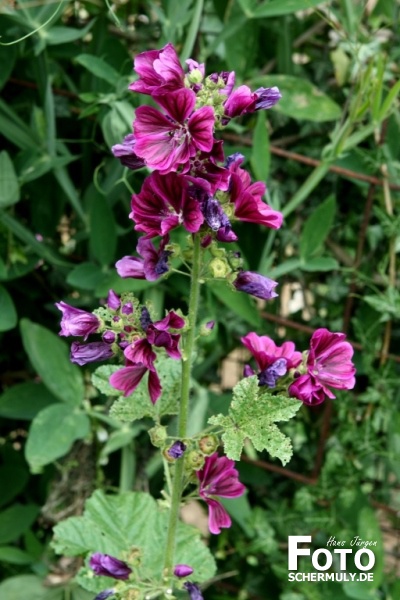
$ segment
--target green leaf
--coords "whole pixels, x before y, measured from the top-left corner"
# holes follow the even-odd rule
[[[300,239],[300,258],[305,261],[317,253],[324,243],[333,225],[336,211],[336,206],[335,197],[331,195],[315,209],[311,215],[304,224]]]
[[[329,257],[314,257],[309,259],[305,263],[301,262],[301,269],[308,272],[319,272],[331,271],[339,268],[339,265],[335,258]]]
[[[29,479],[29,473],[25,465],[21,466],[13,464],[5,464],[0,466],[0,480],[2,482],[2,490],[0,498],[0,506],[3,506],[7,504],[17,496],[25,487]],[[8,485],[4,485],[6,481]]]
[[[95,288],[95,296],[98,298],[103,298],[107,295],[109,290],[112,289],[119,294],[125,292],[141,292],[157,285],[160,282],[150,282],[146,280],[141,280],[130,278],[121,278],[115,270],[115,272],[111,272],[104,274],[102,279],[98,283]]]
[[[257,7],[252,13],[252,18],[275,17],[293,13],[299,11],[309,9],[315,7],[323,2],[323,0],[268,0]]]
[[[10,140],[15,145],[22,149],[37,149],[40,145],[40,141],[34,132],[29,127],[4,101],[0,99],[0,130],[3,136]]]
[[[85,37],[95,23],[95,18],[84,27],[80,29],[76,28],[70,27],[55,26],[50,28],[42,34],[45,38],[48,45],[57,45],[61,44],[68,43],[81,39]]]
[[[126,101],[115,101],[109,110],[102,119],[101,126],[106,144],[110,147],[119,142],[132,130],[132,123],[134,116],[134,110],[132,105]]]
[[[0,285],[0,332],[9,330],[14,328],[17,324],[17,315],[13,300],[4,286]]]
[[[231,289],[225,282],[214,280],[209,286],[210,291],[226,306],[245,321],[255,327],[261,327],[261,320],[255,301],[247,294]]]
[[[38,506],[31,504],[26,505],[14,504],[13,506],[1,512],[0,513],[0,544],[6,544],[15,540],[21,536],[25,531],[29,529],[37,517],[39,510]]]
[[[18,180],[15,171],[14,166],[7,152],[3,150],[0,154],[0,207],[4,208],[16,204],[20,198],[20,192]]]
[[[74,556],[86,553],[100,552],[119,557],[133,547],[138,547],[141,552],[141,560],[138,568],[138,580],[156,578],[160,580],[165,551],[168,516],[168,511],[161,511],[156,502],[150,495],[140,492],[129,492],[112,496],[97,490],[86,503],[84,515],[80,517],[73,517],[56,525],[54,529],[55,536],[52,544],[56,552],[68,556]],[[199,581],[203,581],[212,577],[215,573],[215,565],[212,555],[200,538],[198,530],[178,522],[176,553],[174,559],[176,563],[190,564],[194,570]],[[105,589],[109,583],[107,579],[100,577],[95,578],[88,568],[83,568],[78,575],[78,581],[85,588],[95,592]]]
[[[292,455],[292,445],[290,439],[281,432],[274,422],[289,421],[301,407],[301,402],[282,396],[274,396],[266,390],[259,387],[257,377],[253,376],[241,380],[233,389],[233,398],[227,417],[220,414],[209,418],[209,424],[221,427],[224,431],[222,438],[226,455],[233,460],[240,460],[245,439],[249,438],[257,451],[267,450],[271,456],[279,458],[284,466],[289,461]]]
[[[180,393],[181,363],[180,361],[165,357],[160,357],[157,361],[156,366],[162,388],[162,394],[154,406],[150,401],[147,384],[148,375],[146,375],[137,388],[130,396],[124,397],[120,397],[112,406],[110,410],[110,415],[115,418],[121,421],[128,422],[144,418],[146,416],[150,417],[157,421],[164,415],[173,415],[178,413],[178,405]],[[103,366],[96,370],[96,376],[100,372],[103,379],[103,386],[111,373],[119,369],[120,367]],[[96,380],[93,378],[93,384],[97,386]],[[109,389],[114,389],[107,383]]]
[[[257,77],[251,80],[251,87],[269,87],[278,86],[283,98],[272,108],[297,120],[303,119],[320,122],[335,120],[340,118],[342,111],[339,105],[317,88],[310,83],[307,79],[288,75],[269,75],[267,76]]]
[[[367,540],[376,541],[377,545],[370,548],[373,552],[375,556],[375,564],[373,568],[373,582],[368,582],[370,588],[378,588],[383,581],[384,553],[384,549],[380,525],[377,519],[375,511],[369,507],[363,507],[358,515],[358,524],[357,533],[362,540]]]
[[[99,266],[90,262],[84,262],[72,269],[68,275],[66,281],[71,286],[86,290],[94,290],[104,277],[104,274]]]
[[[69,451],[76,440],[85,438],[90,433],[90,422],[88,417],[83,413],[79,412],[68,404],[55,404],[48,407],[39,412],[32,422],[25,448],[25,456],[33,472],[40,472],[42,467],[65,455]]]
[[[11,546],[2,546],[0,549],[0,562],[4,562],[12,564],[22,565],[26,565],[31,563],[35,560],[28,553],[18,548]]]
[[[80,404],[84,397],[84,390],[82,374],[79,368],[74,364],[70,362],[68,346],[65,342],[59,339],[59,337],[42,326],[34,323],[27,319],[22,319],[20,325],[23,344],[26,352],[33,366],[51,392],[62,401],[75,406]]]
[[[96,56],[89,54],[79,54],[74,60],[84,67],[91,73],[97,77],[108,82],[113,87],[117,85],[119,78],[119,74],[112,66],[102,59]]]
[[[0,396],[0,416],[11,419],[17,419],[30,420],[35,417],[38,412],[49,405],[57,401],[57,399],[43,384],[31,381],[18,384],[8,388]]]
[[[268,177],[270,165],[270,148],[269,137],[266,122],[266,111],[258,111],[257,120],[253,135],[253,147],[250,162],[255,176],[257,180],[266,181]]]
[[[117,241],[116,226],[113,212],[105,196],[93,190],[90,199],[89,217],[90,221],[90,239],[89,237],[90,250],[94,257],[100,264],[105,266],[114,261]]]
[[[2,600],[21,600],[21,598],[32,600],[63,600],[58,591],[56,596],[53,588],[44,587],[42,578],[32,575],[19,575],[4,580],[0,585],[0,596]]]

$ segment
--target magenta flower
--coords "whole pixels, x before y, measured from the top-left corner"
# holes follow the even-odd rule
[[[228,97],[231,95],[235,82],[235,72],[233,71],[227,72],[229,71],[223,71],[218,73],[213,73],[208,77],[212,82],[216,84],[221,80],[225,85],[225,87],[220,89],[219,93]]]
[[[105,342],[91,342],[86,344],[82,344],[76,341],[72,343],[70,353],[70,361],[81,366],[93,362],[101,361],[109,359],[113,357],[114,353],[109,343]]]
[[[189,233],[194,233],[198,231],[204,220],[198,201],[189,194],[189,187],[190,181],[184,176],[173,173],[163,176],[156,171],[145,179],[140,193],[132,195],[132,211],[130,216],[136,223],[135,230],[145,233],[147,238],[166,235],[168,232],[182,224]]]
[[[186,577],[192,574],[194,570],[193,569],[193,568],[188,565],[184,564],[176,564],[173,571],[174,575],[180,578]]]
[[[153,323],[147,309],[143,306],[140,321],[146,337],[137,339],[125,346],[124,353],[126,360],[126,366],[112,374],[109,380],[110,384],[117,389],[123,391],[125,397],[130,395],[137,387],[144,376],[148,371],[148,387],[150,398],[153,404],[159,399],[162,390],[159,378],[154,363],[157,357],[152,347],[162,347],[172,359],[181,359],[181,354],[178,347],[181,334],[169,333],[169,329],[175,330],[180,329],[184,326],[185,322],[181,317],[171,310],[164,319]]]
[[[267,88],[260,88],[253,93],[247,85],[242,85],[230,94],[224,105],[224,109],[225,115],[230,119],[245,114],[252,113],[257,110],[264,109],[268,109],[274,106],[279,100],[282,97],[277,87]]]
[[[242,291],[261,299],[268,300],[278,296],[274,289],[278,284],[278,283],[270,279],[255,272],[247,271],[240,271],[237,276],[233,284],[238,291]]]
[[[209,511],[209,528],[211,533],[216,534],[220,533],[221,528],[229,528],[231,525],[231,519],[225,509],[216,497],[232,498],[241,496],[245,491],[245,486],[238,481],[238,473],[234,466],[234,461],[231,460],[224,456],[220,457],[216,452],[210,456],[205,458],[205,462],[203,468],[195,473],[200,483],[199,488],[200,497],[207,503]]]
[[[213,108],[207,105],[195,111],[196,95],[192,90],[185,88],[160,96],[153,97],[164,110],[166,115],[151,106],[142,106],[136,109],[136,118],[133,124],[135,139],[135,154],[144,159],[148,167],[159,170],[163,174],[178,170],[180,166],[186,165],[186,171],[189,167],[188,161],[199,151],[211,152],[214,142],[213,133],[215,117]]]
[[[115,157],[119,159],[122,165],[132,170],[136,170],[141,168],[145,166],[145,161],[137,156],[134,149],[135,145],[135,138],[134,134],[128,134],[124,139],[122,143],[112,146],[111,150]]]
[[[108,291],[107,302],[107,306],[112,310],[118,310],[121,304],[120,298],[112,289]]]
[[[110,577],[121,580],[127,580],[132,571],[125,562],[106,554],[96,553],[91,556],[89,563],[90,568],[98,575]]]
[[[237,154],[227,158],[227,162],[231,174],[229,190],[230,194],[230,202],[234,204],[234,214],[236,218],[242,221],[255,223],[272,228],[277,229],[282,225],[283,217],[282,213],[273,209],[262,200],[262,196],[265,194],[266,188],[264,182],[256,182],[252,184],[250,176],[248,172],[240,167],[243,160],[243,155]]]
[[[184,72],[180,63],[179,58],[173,45],[169,43],[160,50],[145,51],[136,56],[134,62],[134,69],[139,76],[139,80],[129,85],[129,89],[133,91],[149,95],[160,94],[183,88],[184,88]]]
[[[140,238],[136,249],[142,258],[138,258],[129,256],[124,257],[115,264],[116,268],[119,275],[124,278],[130,277],[154,281],[158,279],[169,270],[168,259],[172,252],[165,250],[165,246],[169,243],[169,235],[162,237],[158,251],[152,242],[145,236]]]
[[[100,321],[96,316],[88,312],[69,305],[62,301],[54,305],[62,312],[61,329],[59,336],[83,336],[84,340],[86,340],[90,334],[97,332],[100,326]]]
[[[289,394],[310,405],[317,405],[324,401],[326,396],[331,399],[336,398],[329,387],[337,389],[352,389],[355,384],[355,368],[352,362],[353,349],[350,343],[345,341],[346,336],[342,333],[333,333],[324,328],[315,330],[310,341],[310,348],[307,359],[307,373],[299,376],[289,387]]]
[[[218,190],[225,191],[228,189],[231,172],[226,168],[217,164],[218,163],[224,163],[223,141],[219,140],[215,140],[211,152],[198,152],[194,157],[190,159],[189,166],[189,173],[191,176],[205,180],[209,183],[209,192],[213,194]]]
[[[295,350],[295,346],[293,342],[289,341],[283,343],[281,347],[275,345],[275,342],[267,336],[258,336],[256,333],[252,332],[241,338],[241,342],[253,355],[259,368],[258,376],[259,386],[266,385],[272,388],[276,386],[277,379],[286,374],[289,370],[298,366],[302,360],[302,354]],[[249,376],[255,373],[248,364],[245,368],[245,376]]]
[[[145,279],[144,268],[144,262],[142,258],[135,257],[131,256],[126,256],[116,262],[115,265],[117,272],[120,277],[125,278]]]

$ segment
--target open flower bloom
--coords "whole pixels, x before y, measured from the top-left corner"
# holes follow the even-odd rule
[[[170,251],[165,250],[165,246],[169,243],[169,236],[167,235],[161,239],[158,251],[155,247],[151,240],[144,236],[140,238],[137,247],[137,251],[142,258],[130,256],[126,256],[119,260],[115,265],[118,273],[121,277],[126,278],[133,277],[131,278],[145,279],[149,281],[154,281],[158,279],[169,270],[168,259],[171,254]]]
[[[210,456],[206,457],[203,468],[195,473],[200,483],[199,488],[200,497],[207,503],[209,511],[209,528],[211,533],[215,534],[219,534],[222,528],[229,528],[231,525],[231,519],[222,504],[218,501],[217,497],[232,498],[242,496],[246,489],[245,486],[238,481],[238,472],[234,467],[234,461],[231,460],[224,456],[220,457],[216,452]]]
[[[181,165],[186,165],[186,170],[189,170],[189,159],[195,156],[197,151],[211,152],[214,142],[213,133],[215,120],[214,109],[210,106],[203,106],[195,111],[196,95],[192,90],[185,88],[159,96],[154,96],[155,101],[164,109],[165,114],[150,106],[142,106],[136,109],[136,116],[133,126],[135,138],[135,152],[137,156],[145,160],[148,167],[159,170],[163,174],[178,170]]]
[[[97,332],[100,326],[100,321],[95,315],[69,305],[62,301],[55,304],[56,306],[62,313],[61,327],[60,336],[83,336],[84,340],[86,340],[90,334]]]
[[[139,194],[133,194],[131,204],[132,211],[130,216],[136,223],[135,230],[145,233],[147,238],[166,235],[173,229],[182,224],[187,231],[194,233],[198,231],[204,220],[199,202],[189,194],[190,181],[186,176],[173,173],[163,176],[156,170],[145,180]]]
[[[125,562],[107,554],[95,553],[90,557],[89,565],[96,575],[106,576],[121,580],[127,580],[132,571],[128,565]]]
[[[136,92],[150,95],[166,93],[172,91],[184,88],[184,72],[175,49],[170,42],[160,50],[152,50],[143,52],[137,55],[134,60],[134,69],[139,76],[139,79],[130,85],[129,89]]]
[[[285,374],[290,369],[298,366],[302,360],[302,354],[295,350],[295,346],[293,342],[289,341],[283,343],[281,347],[277,346],[273,340],[267,336],[258,336],[256,333],[252,332],[241,338],[241,341],[248,350],[252,353],[259,368],[258,377],[259,381],[259,385],[266,385],[272,388],[276,386],[277,379]],[[253,375],[254,371],[246,364],[245,371],[245,376]]]
[[[125,397],[133,393],[146,373],[148,372],[148,388],[151,401],[153,405],[161,395],[162,390],[159,378],[154,363],[157,357],[152,347],[163,347],[171,358],[180,359],[181,355],[178,346],[181,334],[175,333],[169,333],[169,329],[182,329],[185,324],[185,320],[171,310],[164,319],[153,323],[146,308],[142,308],[141,325],[147,337],[137,339],[125,347],[124,352],[126,363],[124,367],[111,375],[109,381],[113,387],[122,391]]]
[[[315,330],[310,341],[310,348],[307,360],[307,373],[299,376],[289,387],[289,394],[310,405],[316,405],[322,403],[326,396],[332,399],[336,397],[329,388],[342,389],[352,389],[355,384],[355,368],[352,362],[353,349],[350,343],[345,341],[346,336],[342,333],[333,333],[324,328]]]

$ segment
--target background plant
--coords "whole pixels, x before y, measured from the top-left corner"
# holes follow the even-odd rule
[[[305,525],[322,536],[349,534],[382,527],[382,513],[375,513],[377,502],[397,508],[398,434],[398,361],[385,355],[398,355],[397,231],[398,183],[398,5],[393,1],[371,3],[264,2],[130,3],[110,8],[90,3],[64,3],[53,18],[57,5],[22,2],[2,9],[2,43],[13,41],[50,22],[20,43],[1,47],[3,98],[0,104],[2,137],[0,201],[2,205],[2,382],[5,388],[0,400],[3,434],[1,476],[7,484],[0,515],[4,598],[37,588],[37,597],[92,597],[69,581],[77,566],[74,561],[60,563],[48,546],[51,525],[69,514],[80,514],[84,500],[98,484],[107,489],[160,489],[161,463],[148,460],[152,452],[140,425],[128,425],[107,415],[107,401],[95,395],[89,379],[69,364],[66,346],[56,336],[59,318],[53,303],[62,297],[75,299],[81,308],[92,309],[111,287],[120,293],[128,286],[160,310],[183,295],[186,283],[178,277],[162,286],[118,281],[113,266],[116,258],[133,251],[131,224],[126,220],[131,189],[140,189],[140,176],[127,174],[109,153],[109,147],[129,131],[136,98],[127,92],[131,71],[132,54],[171,41],[187,56],[206,59],[208,72],[233,68],[248,85],[279,85],[284,98],[274,111],[245,118],[224,133],[226,149],[244,153],[256,179],[268,180],[270,204],[285,213],[285,226],[280,232],[240,231],[240,248],[250,268],[280,281],[280,302],[261,311],[247,298],[233,302],[220,286],[209,288],[205,307],[218,322],[211,338],[205,338],[196,378],[206,387],[217,381],[221,358],[239,345],[238,340],[251,327],[274,338],[283,325],[301,348],[309,336],[301,327],[343,329],[363,348],[357,356],[358,390],[335,401],[327,439],[328,410],[305,411],[286,431],[295,442],[296,455],[289,468],[314,486],[273,471],[263,471],[252,460],[268,461],[247,448],[249,462],[241,465],[241,479],[252,491],[237,510],[234,529],[217,539],[220,572],[238,569],[241,577],[224,580],[208,592],[210,599],[244,591],[263,597],[267,588],[273,597],[366,597],[366,590],[339,586],[288,586],[285,544],[288,533],[304,533]],[[378,568],[370,597],[396,597],[396,573]],[[198,390],[194,420],[206,420],[209,401],[223,405],[224,394]],[[321,428],[326,448],[321,472],[318,449]],[[383,525],[390,530],[394,518],[389,511]],[[44,579],[58,586],[43,590],[40,583]],[[283,300],[296,297],[298,307]]]

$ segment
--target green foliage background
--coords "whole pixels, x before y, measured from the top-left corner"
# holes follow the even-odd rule
[[[61,559],[50,546],[53,525],[72,515],[81,519],[84,502],[97,486],[108,492],[149,489],[158,498],[162,484],[162,465],[148,442],[147,424],[134,423],[128,398],[124,408],[130,421],[123,420],[104,389],[100,395],[91,384],[90,368],[80,369],[68,362],[68,344],[57,336],[60,316],[53,303],[62,299],[88,311],[94,309],[112,287],[116,292],[131,291],[150,302],[161,317],[164,307],[185,309],[186,280],[178,275],[156,284],[119,279],[113,266],[118,257],[135,252],[136,240],[129,217],[131,192],[140,189],[145,172],[128,173],[110,153],[110,146],[129,133],[139,97],[126,90],[133,78],[132,57],[139,52],[174,42],[181,56],[207,62],[207,71],[236,70],[237,82],[253,87],[278,85],[284,97],[275,109],[242,118],[224,130],[225,153],[242,152],[254,178],[268,182],[268,203],[286,215],[280,232],[238,225],[239,246],[248,268],[279,280],[280,300],[262,308],[249,298],[217,285],[207,287],[201,306],[202,319],[216,319],[216,327],[199,349],[190,426],[196,434],[213,413],[226,420],[229,390],[215,391],[221,361],[248,331],[294,340],[299,349],[306,349],[311,330],[320,327],[346,332],[355,343],[358,383],[354,392],[337,394],[328,432],[326,408],[302,409],[282,430],[293,440],[294,454],[285,476],[268,454],[245,444],[245,459],[238,468],[250,494],[227,505],[234,521],[233,528],[210,541],[220,573],[235,572],[206,589],[205,598],[215,600],[233,597],[290,600],[398,599],[400,591],[398,554],[390,561],[383,545],[382,528],[392,536],[398,524],[400,447],[399,376],[400,305],[398,279],[400,162],[399,65],[399,3],[395,0],[360,1],[278,0],[164,0],[105,3],[101,1],[57,2],[3,1],[0,10],[0,142],[0,328],[1,334],[0,465],[0,598],[10,600],[28,597],[37,600],[88,600],[94,596],[71,581],[83,564],[80,558]],[[378,539],[373,584],[288,583],[286,536],[313,534],[315,547],[325,546],[328,537]],[[325,435],[325,452],[320,466],[321,433]]]

